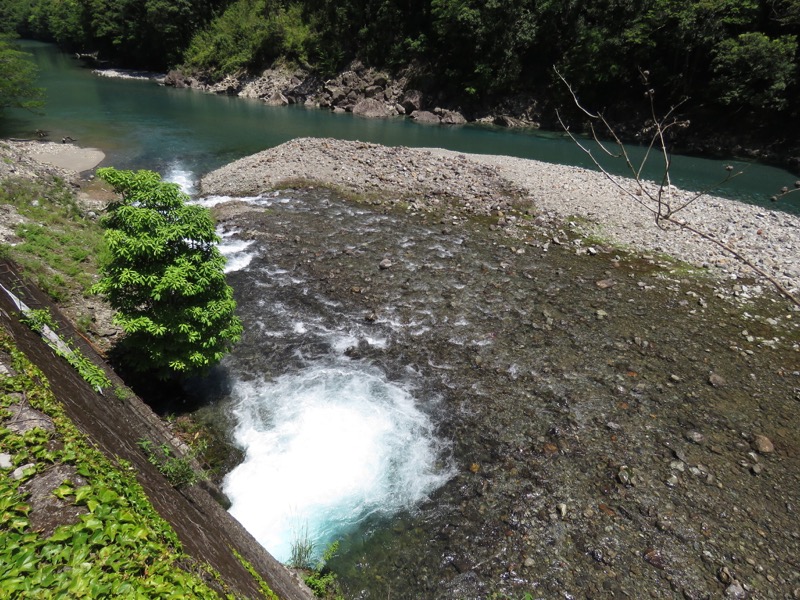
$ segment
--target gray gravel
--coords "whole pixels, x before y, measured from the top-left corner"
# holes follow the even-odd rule
[[[629,197],[597,171],[505,156],[468,154],[439,149],[414,149],[332,139],[300,138],[231,163],[205,176],[201,184],[203,195],[247,196],[303,180],[329,184],[360,193],[413,197],[416,207],[435,206],[448,196],[462,199],[465,212],[487,216],[508,205],[509,195],[520,198],[517,208],[531,208],[548,221],[578,221],[584,234],[601,237],[611,243],[646,252],[664,253],[725,278],[752,277],[753,271],[715,245],[675,226],[659,229],[651,213]],[[701,197],[680,213],[682,219],[736,248],[796,294],[800,289],[800,217],[716,197]],[[684,198],[692,194],[673,189],[674,198]],[[634,186],[633,181],[620,179],[622,186]]]

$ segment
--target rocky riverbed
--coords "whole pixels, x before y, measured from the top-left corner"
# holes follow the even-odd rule
[[[297,140],[227,166],[202,181],[204,194],[265,195],[261,202],[231,202],[216,209],[222,227],[258,244],[260,273],[283,273],[298,285],[255,285],[244,273],[231,275],[239,300],[319,312],[323,326],[356,322],[388,340],[383,347],[358,342],[347,356],[377,366],[398,382],[413,374],[417,396],[437,399],[425,404],[448,443],[455,476],[417,511],[370,523],[342,543],[342,554],[333,564],[350,596],[364,598],[589,598],[800,598],[800,532],[797,512],[800,499],[800,338],[795,308],[765,287],[761,296],[748,294],[761,284],[733,261],[723,262],[683,232],[647,232],[648,221],[591,172],[515,160],[326,140]],[[766,264],[771,256],[786,258],[775,271],[796,288],[797,218],[724,202],[703,217],[703,225],[736,232],[738,243]],[[269,357],[269,372],[279,374],[315,348],[247,334],[233,361]],[[326,190],[307,190],[319,181],[362,194],[356,204]],[[666,252],[707,269],[693,273],[655,253]],[[580,236],[598,228],[612,244]],[[267,190],[303,181],[303,189]],[[614,244],[636,244],[637,252],[627,253]],[[283,295],[265,300],[266,287]]]
[[[550,227],[566,223],[586,235],[648,253],[665,254],[699,268],[708,269],[712,275],[729,279],[745,278],[748,282],[738,285],[736,293],[753,292],[753,271],[716,245],[674,225],[659,226],[647,206],[637,200],[637,185],[620,177],[617,186],[597,171],[510,157],[460,153],[439,149],[415,149],[337,140],[301,138],[235,162],[202,178],[203,194],[252,195],[300,180],[333,185],[356,193],[372,195],[385,205],[408,203],[410,210],[441,209],[444,199],[457,198],[461,214],[497,217],[497,225],[513,235],[523,216],[533,216],[536,223]],[[701,196],[679,213],[680,218],[742,253],[795,294],[800,293],[800,216],[709,196]],[[692,199],[695,193],[671,189],[674,206]],[[576,246],[577,253],[591,250]],[[554,243],[553,237],[542,244]],[[458,226],[458,217],[450,225]]]

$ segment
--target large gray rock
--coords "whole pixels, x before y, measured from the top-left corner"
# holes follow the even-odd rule
[[[384,118],[392,115],[391,109],[387,107],[384,103],[374,98],[366,98],[355,104],[352,110],[353,114],[373,118]]]
[[[440,117],[432,112],[416,110],[409,115],[414,120],[421,123],[437,124],[441,122]]]
[[[365,96],[368,98],[383,97],[384,88],[379,85],[369,85],[364,91]]]
[[[289,104],[289,100],[280,92],[276,90],[270,97],[265,99],[265,104],[272,106],[285,106]]]
[[[417,90],[406,90],[401,98],[400,103],[405,109],[406,113],[410,114],[416,111],[420,111],[423,107],[423,95],[421,91]]]
[[[330,95],[330,100],[331,104],[336,105],[340,103],[345,100],[348,91],[340,87],[336,86],[325,86],[325,92]]]
[[[460,113],[456,111],[450,111],[448,110],[443,112],[441,119],[441,124],[456,125],[465,124],[467,121],[465,117]]]

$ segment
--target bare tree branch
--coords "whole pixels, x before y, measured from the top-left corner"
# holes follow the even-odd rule
[[[672,127],[688,127],[688,121],[678,120],[675,116],[677,109],[685,103],[686,98],[673,106],[660,118],[657,114],[654,98],[655,91],[648,88],[645,94],[649,101],[652,124],[649,128],[653,131],[641,162],[636,166],[614,128],[601,113],[593,113],[581,105],[576,93],[563,75],[554,66],[554,71],[568,89],[577,108],[590,119],[589,126],[593,142],[608,156],[623,159],[631,177],[614,176],[594,156],[591,149],[571,131],[557,109],[556,115],[560,125],[576,146],[584,152],[599,171],[625,196],[644,208],[652,215],[657,226],[664,229],[666,224],[671,224],[690,232],[718,247],[771,283],[778,292],[794,304],[800,307],[800,299],[782,285],[778,280],[730,245],[690,223],[677,219],[675,215],[706,195],[713,189],[741,175],[743,171],[734,171],[732,166],[726,167],[727,174],[718,184],[696,192],[683,192],[681,196],[671,182],[672,159],[668,147],[666,134]],[[663,162],[663,173],[660,182],[648,183],[643,178],[643,168],[656,149]],[[598,136],[594,123],[600,123],[619,152],[611,152]],[[772,197],[773,201],[800,190],[800,181],[796,181],[794,189],[783,188],[779,194]],[[646,71],[640,71],[644,83],[648,84]]]

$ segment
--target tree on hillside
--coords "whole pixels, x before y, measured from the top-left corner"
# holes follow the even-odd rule
[[[216,245],[219,241],[213,221],[207,209],[185,203],[188,198],[176,184],[163,182],[158,174],[150,171],[122,171],[111,168],[98,169],[98,176],[110,183],[121,198],[109,205],[102,221],[111,258],[101,268],[103,277],[91,290],[106,297],[116,312],[114,322],[124,330],[123,352],[131,367],[139,371],[152,372],[165,379],[177,375],[201,373],[220,361],[242,335],[242,325],[235,313],[236,304],[223,272],[224,260]]]
[[[11,107],[18,107],[32,109],[42,105],[42,90],[34,85],[37,71],[28,54],[14,48],[9,41],[0,38],[0,110]]]

